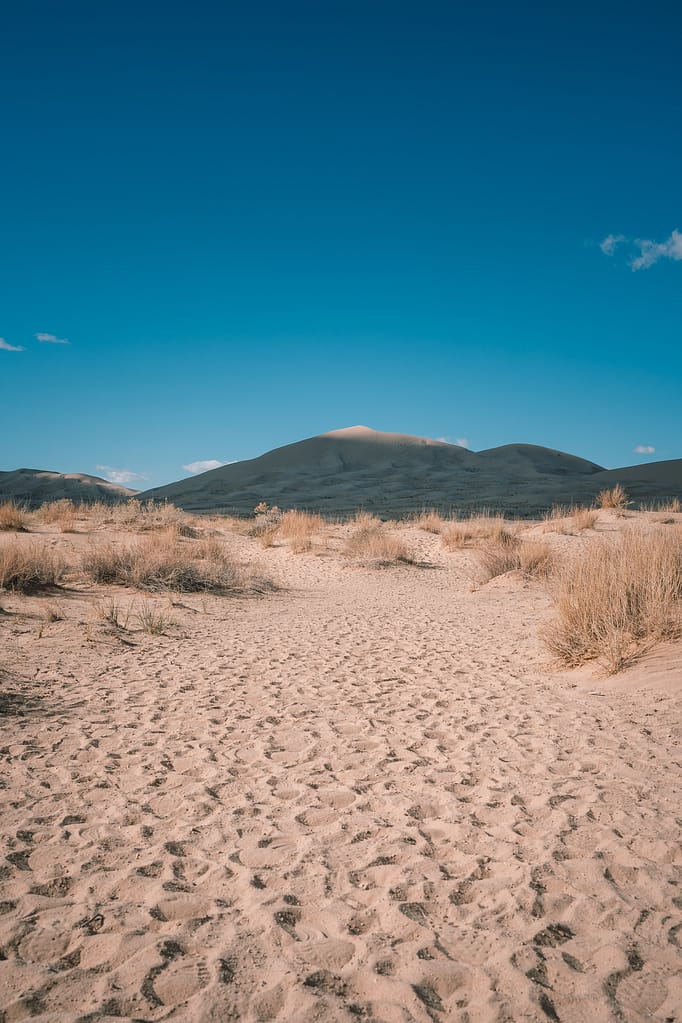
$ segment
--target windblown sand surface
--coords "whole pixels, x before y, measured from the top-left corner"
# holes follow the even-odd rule
[[[383,1023],[560,1021],[567,1023],[682,1019],[682,894],[679,646],[656,652],[616,680],[553,672],[537,632],[552,610],[545,588],[511,574],[473,590],[474,554],[444,552],[437,537],[410,528],[401,533],[429,566],[378,570],[345,563],[336,550],[348,527],[334,527],[326,550],[295,556],[282,547],[262,551],[252,539],[226,533],[245,559],[257,560],[284,588],[258,599],[186,595],[175,599],[174,627],[166,637],[104,627],[92,608],[113,592],[123,608],[146,599],[131,591],[74,581],[56,597],[2,596],[0,698],[3,766],[0,1020],[17,1020],[348,1021]],[[65,551],[86,547],[91,537],[42,531]],[[45,606],[58,603],[65,619],[45,623]],[[592,538],[556,536],[556,546],[593,542]],[[618,528],[604,515],[600,529]]]

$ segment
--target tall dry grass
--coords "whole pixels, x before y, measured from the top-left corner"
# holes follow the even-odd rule
[[[312,549],[314,535],[320,531],[325,525],[324,519],[319,515],[297,510],[291,510],[283,514],[278,530],[281,537],[289,541],[290,549],[295,553],[302,553]]]
[[[444,522],[442,515],[434,509],[423,508],[421,512],[415,514],[411,519],[411,523],[416,527],[430,533],[439,534],[443,528]]]
[[[571,535],[575,533],[595,528],[598,518],[598,511],[593,508],[582,507],[575,505],[564,506],[555,504],[544,516],[543,531]]]
[[[73,501],[69,499],[62,499],[43,503],[35,512],[36,520],[45,524],[54,525],[58,527],[61,532],[73,532],[75,528],[77,509]]]
[[[7,543],[0,546],[0,588],[29,594],[52,588],[59,584],[65,569],[64,561],[57,553],[37,541],[29,544],[20,544],[16,542]]]
[[[503,517],[486,514],[481,514],[468,518],[448,521],[443,527],[441,533],[441,540],[446,549],[453,550],[489,543],[499,546],[512,544],[515,536],[507,521]]]
[[[597,496],[596,500],[599,507],[603,509],[611,509],[619,511],[623,511],[628,507],[631,502],[625,490],[621,484],[617,483],[614,487],[602,489]]]
[[[554,569],[554,558],[551,547],[547,543],[531,540],[521,541],[512,534],[508,534],[503,542],[486,543],[478,552],[478,560],[483,572],[482,582],[487,582],[491,579],[511,571],[519,571],[528,579],[548,579]]]
[[[379,567],[385,567],[401,564],[416,564],[415,559],[408,545],[400,538],[384,530],[378,525],[368,525],[355,530],[348,538],[343,549],[343,554],[347,557],[358,561],[363,564]]]
[[[648,532],[626,530],[619,537],[595,542],[573,559],[563,571],[557,585],[556,601],[557,616],[544,632],[546,644],[564,665],[576,666],[591,660],[599,660],[609,673],[615,673],[652,642],[682,636],[682,530],[669,531],[655,527]]]
[[[0,503],[0,531],[27,531],[29,519],[28,514],[15,500],[11,499]]]
[[[152,592],[168,590],[179,592],[209,592],[234,593],[267,588],[267,582],[250,574],[239,565],[225,546],[216,541],[206,541],[182,543],[175,531],[163,535],[147,537],[132,545],[118,545],[111,543],[95,545],[84,555],[82,562],[83,571],[95,582],[121,584]]]

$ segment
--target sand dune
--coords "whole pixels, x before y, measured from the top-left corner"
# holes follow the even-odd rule
[[[257,458],[221,467],[195,477],[145,492],[144,497],[169,500],[191,511],[221,510],[248,514],[260,500],[287,508],[303,508],[330,513],[348,513],[361,506],[383,515],[400,515],[429,505],[443,510],[491,507],[522,515],[538,514],[554,503],[591,502],[602,487],[611,486],[622,476],[639,500],[682,495],[682,463],[659,463],[664,467],[657,476],[656,464],[608,471],[592,462],[560,451],[532,445],[508,445],[475,453],[452,444],[398,434],[383,433],[361,426],[334,431],[271,451]]]
[[[114,501],[134,496],[137,492],[95,476],[79,473],[65,474],[44,470],[22,468],[11,472],[0,472],[0,500],[12,499],[29,507],[36,507],[45,502],[65,499],[69,499],[75,502]]]
[[[0,1019],[63,1023],[114,1021],[334,1023],[355,1019],[388,1023],[547,1023],[677,1021],[682,1003],[682,863],[679,845],[680,644],[657,653],[653,674],[645,661],[616,681],[586,673],[556,673],[539,639],[540,628],[553,611],[547,589],[511,574],[472,589],[476,560],[471,551],[446,552],[437,537],[410,527],[399,532],[426,568],[404,567],[376,572],[339,557],[349,526],[330,526],[308,554],[293,556],[284,543],[267,550],[216,520],[205,523],[216,539],[278,581],[281,589],[256,600],[185,594],[173,600],[88,583],[74,571],[60,596],[2,596],[0,699],[3,768],[0,926]],[[44,542],[72,560],[93,542],[129,543],[130,535],[80,521],[73,535],[39,529],[2,542]],[[624,526],[624,521],[603,512],[591,535],[541,534],[567,556]],[[174,617],[165,636],[146,635],[135,622],[134,608],[146,603]],[[113,628],[101,615],[113,593],[119,608],[124,627]],[[58,603],[61,617],[45,614]]]

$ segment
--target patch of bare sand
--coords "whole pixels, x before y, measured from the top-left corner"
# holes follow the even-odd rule
[[[113,594],[123,609],[144,599],[131,591],[73,581],[61,597],[3,597],[1,703],[3,776],[0,1007],[7,1020],[342,1021],[547,1021],[678,1020],[681,1002],[682,858],[679,845],[680,715],[675,687],[648,687],[644,666],[637,687],[593,680],[594,696],[570,674],[553,674],[537,634],[551,607],[544,588],[510,574],[472,592],[473,552],[443,552],[438,537],[411,529],[401,530],[427,568],[367,569],[338,557],[349,527],[334,527],[311,554],[292,555],[281,545],[262,551],[255,540],[229,535],[244,557],[257,560],[288,589],[257,599],[182,595],[169,612],[177,623],[165,637],[109,628],[92,608]],[[66,552],[89,538],[58,535],[49,539]],[[57,601],[65,618],[46,623],[45,607]],[[679,668],[679,646],[663,652]],[[561,535],[557,544],[590,542]]]

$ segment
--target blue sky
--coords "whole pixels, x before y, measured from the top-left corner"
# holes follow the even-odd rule
[[[128,477],[141,488],[177,479],[196,461],[242,459],[325,430],[362,423],[378,429],[466,440],[474,450],[510,442],[545,443],[611,466],[682,455],[682,237],[682,79],[679,62],[682,15],[679,3],[447,3],[362,0],[160,3],[25,0],[3,12],[0,40],[2,115],[0,294],[1,470],[24,466]]]

